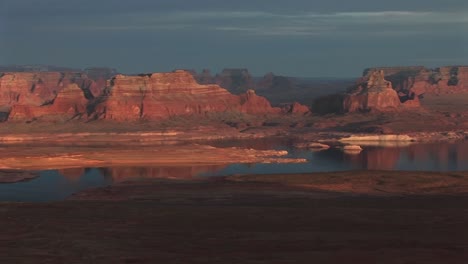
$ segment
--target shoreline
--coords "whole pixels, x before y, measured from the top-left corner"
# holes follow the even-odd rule
[[[89,167],[124,166],[142,166],[146,165],[159,166],[204,165],[221,165],[235,163],[302,163],[307,161],[302,158],[290,158],[285,156],[289,153],[283,150],[260,150],[235,147],[219,148],[207,145],[193,144],[186,144],[182,145],[160,145],[155,148],[151,146],[141,146],[132,150],[123,146],[97,148],[93,147],[86,147],[71,149],[66,146],[49,146],[45,150],[40,147],[32,149],[29,145],[22,148],[17,147],[11,152],[0,154],[0,169],[33,170],[58,169]]]
[[[206,131],[202,130],[183,131],[183,130],[127,132],[79,132],[75,133],[67,132],[54,132],[50,133],[38,132],[33,132],[26,134],[10,134],[0,133],[0,143],[8,145],[36,143],[107,143],[118,143],[163,144],[167,145],[188,142],[223,140],[243,140],[273,138],[285,138],[308,141],[353,143],[358,142],[410,142],[414,143],[463,141],[468,139],[468,131],[462,130],[435,131],[429,132],[414,132],[387,134],[373,133],[355,133],[335,131],[285,131],[279,132],[278,129],[268,129],[262,128],[261,131],[246,133],[238,131],[230,131],[226,133],[222,131],[206,134]]]

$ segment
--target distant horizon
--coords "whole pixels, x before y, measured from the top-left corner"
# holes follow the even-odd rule
[[[359,76],[365,68],[397,65],[401,66],[424,65],[431,68],[441,65],[460,65],[468,60],[468,2],[464,0],[400,0],[386,1],[364,0],[347,1],[337,0],[238,0],[234,2],[211,0],[135,0],[131,1],[93,0],[70,1],[56,0],[1,0],[0,5],[0,50],[4,51],[0,56],[0,64],[48,64],[82,68],[88,65],[106,64],[125,72],[165,72],[179,68],[196,69],[247,68],[255,75],[271,72],[287,76],[320,77],[326,76],[345,77]]]
[[[276,76],[280,76],[296,78],[302,78],[319,79],[323,78],[336,79],[348,79],[357,78],[361,77],[366,69],[381,68],[415,67],[424,67],[429,69],[433,69],[445,67],[468,67],[468,64],[450,65],[442,65],[431,67],[424,65],[401,65],[379,66],[374,66],[366,67],[362,69],[359,75],[351,76],[308,76],[290,75],[277,72],[267,71],[263,73],[252,72],[249,68],[245,67],[225,67],[215,70],[206,67],[198,69],[182,68],[175,68],[171,70],[165,70],[159,71],[155,70],[151,71],[133,72],[129,72],[121,71],[119,68],[110,66],[83,66],[85,67],[63,65],[41,64],[32,63],[28,64],[0,64],[0,68],[3,67],[42,67],[65,68],[73,70],[84,71],[88,69],[99,68],[116,70],[119,74],[136,75],[140,74],[172,72],[178,70],[196,71],[196,73],[200,73],[204,70],[209,70],[213,77],[226,69],[246,69],[252,77],[258,78],[266,75],[272,73]],[[53,71],[52,69],[47,71]]]

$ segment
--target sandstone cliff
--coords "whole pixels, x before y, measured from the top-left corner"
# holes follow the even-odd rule
[[[378,70],[384,70],[386,79],[392,82],[394,89],[402,95],[410,96],[420,96],[426,93],[433,94],[443,94],[464,93],[468,93],[468,66],[450,66],[431,69],[420,66],[413,67],[398,67],[372,68],[366,69],[363,74],[364,78],[371,72]]]
[[[247,91],[247,93],[237,96],[230,93],[226,90],[217,85],[205,85],[197,83],[192,74],[187,71],[179,70],[171,73],[157,73],[134,76],[117,75],[109,81],[110,93],[102,104],[104,105],[105,119],[120,121],[143,119],[152,120],[165,118],[178,115],[202,115],[213,112],[219,112],[234,111],[252,114],[258,114],[279,113],[280,109],[271,107],[270,103],[264,98],[256,95],[254,91]]]
[[[67,120],[75,118],[92,119],[105,119],[119,121],[151,120],[164,119],[172,116],[185,115],[203,115],[215,112],[238,112],[257,115],[280,113],[281,109],[272,107],[267,99],[257,95],[252,89],[241,95],[234,95],[215,84],[199,84],[190,72],[181,70],[175,72],[146,74],[135,76],[117,75],[102,85],[104,75],[113,73],[99,68],[86,70],[95,79],[90,79],[87,74],[80,72],[33,72],[5,73],[0,75],[0,116],[3,120],[16,121],[51,120]]]
[[[86,115],[86,109],[88,101],[85,97],[82,89],[81,89],[75,84],[69,84],[57,94],[56,98],[53,101],[46,105],[38,106],[27,104],[16,104],[12,105],[8,120],[13,121],[31,121],[37,119],[41,119],[51,121],[59,120],[64,121],[74,118],[80,118]]]
[[[346,93],[334,94],[319,98],[313,103],[313,111],[321,114],[332,113],[364,112],[373,111],[395,111],[399,109],[416,108],[420,107],[420,95],[425,92],[417,93],[414,87],[419,87],[414,85],[408,86],[407,82],[403,81],[400,75],[402,68],[377,68],[373,69],[365,69],[364,76],[358,79],[355,85],[351,86]],[[421,71],[425,68],[417,67],[403,68],[408,72],[413,72]],[[390,75],[385,72],[387,69],[390,73]],[[397,86],[393,86],[394,81]]]
[[[343,111],[346,112],[369,111],[374,110],[381,111],[396,110],[400,105],[400,101],[397,92],[392,87],[392,83],[384,79],[384,74],[383,70],[373,72],[368,76],[367,80],[351,90],[348,94],[346,94],[343,100]]]
[[[85,73],[81,72],[6,72],[0,74],[0,110],[3,121],[7,118],[10,120],[25,121],[30,121],[45,116],[52,116],[63,115],[61,119],[78,116],[83,116],[86,112],[86,106],[88,101],[100,95],[105,86],[102,81],[96,82],[88,77]]]

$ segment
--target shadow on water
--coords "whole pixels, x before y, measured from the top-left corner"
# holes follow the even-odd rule
[[[320,151],[315,151],[296,149],[292,147],[292,142],[287,140],[255,140],[251,141],[211,142],[216,147],[243,147],[261,149],[288,149],[290,157],[303,158],[307,159],[307,163],[297,164],[242,164],[191,166],[167,167],[121,167],[99,168],[79,168],[33,172],[27,171],[0,171],[0,201],[33,201],[40,202],[47,201],[62,200],[74,193],[87,189],[106,186],[116,183],[128,181],[136,181],[154,178],[189,179],[197,177],[223,176],[237,174],[262,174],[323,172],[361,169],[376,170],[409,170],[432,171],[461,171],[468,170],[468,142],[419,144],[397,147],[383,147],[373,146],[365,147],[361,153],[347,154],[336,148]]]

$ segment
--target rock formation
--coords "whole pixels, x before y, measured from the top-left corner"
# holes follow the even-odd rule
[[[381,111],[396,110],[400,105],[400,101],[397,92],[392,87],[392,83],[384,79],[384,74],[383,70],[371,72],[366,81],[351,89],[349,93],[344,96],[343,101],[343,111],[346,112],[369,111],[374,110]]]
[[[194,73],[196,74],[194,76],[199,84],[215,84],[216,82],[215,78],[212,75],[210,71],[211,70],[206,69],[202,69],[204,70],[199,74]]]
[[[440,94],[463,93],[468,92],[468,66],[450,66],[433,69],[426,68],[422,66],[417,66],[413,67],[397,67],[375,68],[370,68],[365,70],[363,76],[367,76],[371,72],[378,70],[384,70],[386,79],[392,82],[395,90],[408,97],[415,96],[420,96],[426,93],[433,94]],[[402,102],[406,99],[402,96]]]
[[[468,93],[468,66],[450,66],[431,69],[421,66],[412,66],[408,67],[381,67],[365,69],[362,77],[358,80],[356,85],[351,88],[347,94],[338,94],[327,96],[320,98],[314,102],[314,112],[321,113],[351,112],[357,109],[363,110],[371,107],[359,107],[366,104],[370,106],[372,105],[365,97],[357,95],[365,93],[365,89],[366,83],[370,81],[370,86],[374,85],[372,79],[375,78],[375,72],[383,72],[383,79],[391,83],[392,88],[396,91],[402,108],[416,108],[420,107],[420,101],[424,96],[424,94],[447,94]],[[388,109],[394,108],[397,104],[395,100],[384,99],[384,94],[387,93],[394,99],[394,95],[389,90],[384,93],[380,93],[380,99],[375,98],[375,94],[370,97],[374,103],[377,103],[377,108],[382,108],[381,105]],[[345,105],[341,105],[343,101],[346,101]]]
[[[255,89],[255,83],[251,75],[247,69],[224,69],[221,73],[216,75],[215,80],[216,84],[226,89],[235,94],[239,94],[244,93],[250,89]]]
[[[232,94],[217,85],[206,85],[198,84],[191,73],[183,70],[179,70],[171,73],[157,73],[134,76],[117,75],[109,81],[110,94],[104,102],[105,116],[106,119],[121,121],[143,119],[152,120],[165,118],[178,115],[202,115],[213,112],[219,112],[234,111],[252,114],[258,114],[279,113],[279,109],[271,107],[270,103],[264,98],[256,95],[254,91],[250,90],[246,93],[238,96]]]
[[[398,91],[393,87],[392,82],[386,79],[384,69],[376,69],[374,70],[366,70],[364,76],[358,80],[356,84],[348,89],[347,93],[334,94],[319,98],[314,102],[313,111],[320,114],[333,113],[363,112],[376,111],[394,111],[405,108],[416,108],[420,106],[419,97],[413,90],[406,91],[401,89]]]
[[[297,89],[298,84],[296,79],[294,78],[276,75],[271,72],[263,76],[263,78],[256,83],[256,89],[263,90],[268,90],[269,92],[276,91],[290,91],[294,89]]]
[[[88,100],[94,97],[88,88],[88,84],[92,85],[94,81],[88,78],[86,74],[79,72],[14,72],[0,74],[0,111],[4,114],[1,116],[7,116],[9,120],[24,121],[30,121],[45,116],[64,115],[60,118],[68,118],[85,114]]]
[[[283,113],[290,114],[305,114],[310,113],[310,111],[309,107],[306,106],[296,102],[292,102],[294,103],[286,104],[282,104],[281,107]]]
[[[190,72],[181,70],[175,72],[146,74],[135,76],[117,75],[109,80],[106,84],[102,84],[104,76],[110,76],[115,72],[99,68],[86,69],[93,79],[89,78],[86,73],[78,72],[35,72],[3,73],[0,78],[0,109],[3,122],[7,119],[11,121],[56,120],[67,120],[75,118],[91,119],[97,119],[101,118],[118,121],[132,121],[141,119],[150,120],[162,119],[179,115],[203,115],[214,112],[240,112],[248,114],[271,114],[280,113],[280,109],[271,107],[270,103],[264,98],[257,95],[252,89],[241,95],[233,95],[226,90],[215,84],[205,85],[197,83],[193,76]]]
[[[86,68],[84,71],[88,78],[84,79],[79,85],[84,91],[88,90],[92,97],[96,97],[100,96],[106,86],[107,80],[118,74],[117,70],[111,68],[101,67],[93,67],[91,68]]]
[[[18,73],[2,73],[0,79],[0,106],[5,107],[18,104],[38,106],[46,104],[53,100],[59,90],[63,88],[63,84],[61,83],[62,75],[57,72],[37,73],[22,72]]]
[[[70,84],[60,91],[56,97],[50,104],[38,106],[27,104],[14,104],[11,108],[8,119],[11,121],[29,121],[37,119],[45,119],[53,121],[56,120],[61,120],[63,121],[78,117],[83,117],[86,113],[86,109],[88,101],[85,97],[82,90],[75,84]]]

